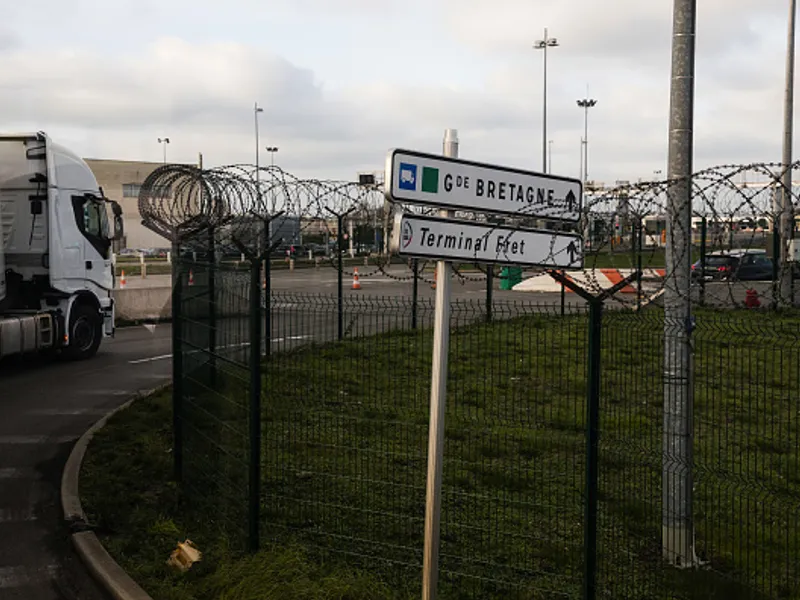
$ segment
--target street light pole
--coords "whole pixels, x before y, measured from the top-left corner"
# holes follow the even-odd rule
[[[166,144],[170,143],[170,139],[167,137],[163,138],[158,138],[158,142],[163,145],[163,163],[166,164]]]
[[[588,180],[588,114],[589,108],[593,107],[597,104],[597,100],[589,98],[585,98],[577,101],[577,105],[584,109],[585,114],[584,125],[583,154],[583,165],[582,174],[584,186]]]
[[[788,26],[785,84],[784,122],[783,143],[783,179],[781,189],[782,193],[775,196],[780,203],[776,211],[777,223],[778,227],[773,227],[773,235],[778,231],[779,249],[778,256],[773,257],[779,264],[778,298],[781,303],[791,306],[793,302],[793,271],[789,262],[789,246],[794,233],[792,178],[793,111],[794,97],[795,39],[796,0],[790,0]]]
[[[664,378],[662,474],[662,554],[673,566],[690,567],[697,564],[693,523],[693,428],[692,333],[694,326],[691,299],[691,241],[695,52],[697,0],[674,0],[673,21],[668,166],[667,175],[669,182],[667,208],[666,273],[664,288]]]
[[[548,145],[548,172],[552,173],[552,148],[553,140],[549,140]]]
[[[543,121],[542,144],[542,170],[547,174],[547,154],[548,156],[547,148],[547,51],[548,47],[556,47],[559,45],[556,38],[552,38],[548,37],[548,31],[546,27],[544,30],[544,36],[542,40],[537,40],[534,44],[534,49],[543,50]]]
[[[259,153],[259,131],[258,114],[264,111],[256,102],[254,104],[254,118],[255,140],[255,145],[256,149],[255,160],[256,178],[257,194],[259,201],[259,207],[260,205],[260,192]]]
[[[264,149],[270,153],[270,158],[271,166],[274,166],[274,153],[278,151],[279,149],[278,147],[274,146],[268,146]]]

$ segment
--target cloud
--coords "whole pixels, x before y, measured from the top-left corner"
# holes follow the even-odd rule
[[[131,31],[142,32],[142,42],[107,47],[89,38],[56,46],[18,46],[0,54],[0,107],[5,129],[45,129],[86,156],[161,160],[157,137],[170,136],[169,159],[193,161],[201,150],[207,165],[252,161],[254,156],[254,99],[265,111],[258,116],[261,145],[278,145],[277,162],[301,176],[351,178],[360,170],[382,169],[385,153],[392,146],[439,152],[444,127],[460,129],[462,156],[526,168],[541,168],[542,56],[530,47],[545,23],[562,44],[549,55],[548,138],[553,140],[553,169],[566,175],[578,175],[584,113],[574,102],[588,93],[600,102],[589,111],[590,177],[607,181],[644,177],[665,168],[668,132],[671,7],[663,3],[617,0],[612,7],[589,0],[555,2],[444,0],[426,12],[422,0],[405,5],[387,0],[277,0],[269,9],[289,20],[304,17],[319,43],[305,54],[240,40],[230,28],[201,40],[204,31],[190,28],[200,17],[216,15],[221,24],[254,10],[254,21],[266,17],[253,0],[230,0],[223,12],[199,1],[191,11],[186,1],[122,3],[101,19],[128,18]],[[772,0],[706,0],[699,12],[695,157],[699,166],[735,161],[770,160],[779,154],[783,80],[783,9]],[[170,37],[152,37],[148,25],[184,9],[187,14]],[[343,30],[324,31],[331,22],[371,22],[370,36],[341,38]],[[375,48],[387,19],[382,9],[391,10],[392,39]],[[355,73],[344,84],[329,68],[338,60]],[[423,22],[428,29],[414,28],[415,43],[401,44],[395,35]],[[65,12],[60,2],[53,14]]]
[[[13,32],[0,28],[0,52],[4,52],[10,50],[18,48],[20,45],[20,41],[18,37]]]

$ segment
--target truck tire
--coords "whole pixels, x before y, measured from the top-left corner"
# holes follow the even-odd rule
[[[102,339],[102,319],[97,309],[88,304],[80,303],[75,306],[71,312],[69,327],[69,344],[63,351],[64,357],[69,360],[82,360],[90,358],[96,354]]]

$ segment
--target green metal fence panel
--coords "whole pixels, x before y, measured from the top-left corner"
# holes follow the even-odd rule
[[[800,590],[799,544],[795,516],[800,510],[800,420],[797,409],[800,369],[800,316],[790,312],[702,309],[694,333],[694,460],[688,465],[694,480],[693,518],[697,567],[673,569],[662,558],[664,457],[663,444],[663,311],[655,305],[637,312],[608,303],[601,328],[597,457],[598,491],[595,568],[587,567],[587,410],[589,315],[586,307],[570,305],[562,317],[560,306],[495,300],[487,323],[485,299],[453,301],[442,506],[440,598],[582,598],[591,573],[597,598],[799,598]],[[260,538],[263,545],[299,543],[327,564],[374,571],[403,598],[418,595],[422,553],[433,305],[429,299],[348,294],[342,300],[342,341],[339,337],[339,302],[336,296],[272,292],[268,308],[251,291],[257,280],[239,266],[182,262],[180,333],[182,380],[183,481],[189,500],[207,506],[213,521],[243,553],[248,548],[248,474],[251,470],[250,378],[253,373],[248,315],[255,313],[270,319],[269,357],[261,344]],[[214,269],[214,302],[209,296],[209,270]]]

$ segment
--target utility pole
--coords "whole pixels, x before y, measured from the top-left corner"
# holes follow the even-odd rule
[[[547,158],[548,154],[547,141],[547,51],[548,47],[556,47],[559,45],[556,38],[552,38],[548,37],[548,31],[546,27],[544,30],[544,36],[542,40],[537,40],[533,47],[538,50],[543,50],[543,120],[542,143],[542,172],[547,173],[547,169],[548,163]]]
[[[783,148],[783,172],[781,192],[773,197],[780,202],[775,211],[778,227],[773,227],[773,235],[779,235],[779,256],[775,256],[773,260],[779,260],[779,272],[778,295],[779,304],[786,306],[793,306],[793,271],[789,253],[791,241],[794,236],[794,224],[792,182],[793,107],[794,95],[795,32],[796,0],[790,0],[788,25],[785,86]]]
[[[690,286],[693,144],[696,0],[674,0],[668,167],[669,188],[668,192],[666,256],[667,273],[664,298],[664,378],[662,476],[662,555],[674,566],[691,567],[697,563],[694,547],[693,512],[693,428],[692,333],[694,322],[691,310]]]

